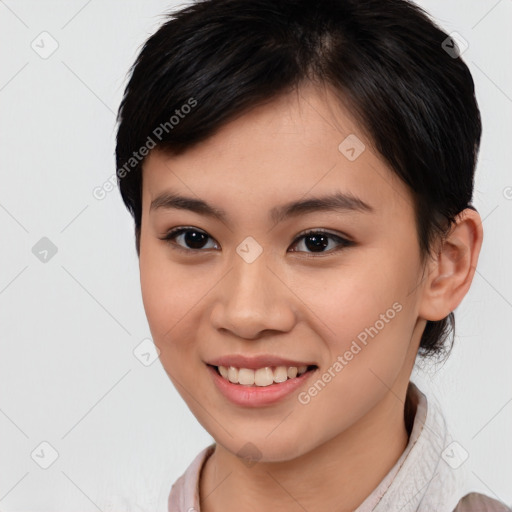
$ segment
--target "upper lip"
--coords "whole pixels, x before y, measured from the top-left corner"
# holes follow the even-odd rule
[[[315,363],[307,361],[301,361],[278,357],[278,356],[265,354],[251,357],[247,356],[234,354],[220,357],[208,361],[207,364],[214,366],[220,366],[253,369],[257,369],[265,367],[280,366],[291,367],[289,366],[295,367],[315,365]]]

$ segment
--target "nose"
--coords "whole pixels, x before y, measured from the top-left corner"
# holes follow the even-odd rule
[[[247,339],[256,339],[262,337],[267,331],[278,332],[287,332],[291,330],[296,320],[296,315],[294,305],[294,295],[279,272],[270,268],[267,258],[260,256],[250,264],[237,256],[234,260],[233,267],[215,289],[215,303],[211,313],[211,322],[216,329],[229,331],[236,337]]]

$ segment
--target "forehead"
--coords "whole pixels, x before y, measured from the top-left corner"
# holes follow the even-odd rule
[[[246,209],[250,206],[270,207],[303,197],[322,195],[336,191],[351,194],[372,205],[377,212],[382,213],[391,208],[403,211],[412,208],[412,197],[407,187],[391,170],[372,146],[371,142],[349,112],[330,91],[311,87],[303,88],[253,109],[221,127],[214,135],[178,156],[153,149],[143,164],[143,209],[149,211],[150,202],[168,188],[186,195],[209,199],[214,204]]]

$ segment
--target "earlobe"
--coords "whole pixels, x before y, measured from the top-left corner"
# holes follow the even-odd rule
[[[474,276],[483,239],[483,231],[481,218],[476,210],[467,208],[456,217],[456,222],[447,236],[439,245],[435,259],[431,259],[427,267],[428,273],[422,288],[422,295],[419,316],[427,320],[436,321],[441,320],[450,314],[459,305],[469,289]]]

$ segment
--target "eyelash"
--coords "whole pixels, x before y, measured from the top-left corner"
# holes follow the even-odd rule
[[[297,236],[291,245],[295,245],[302,239],[312,235],[324,235],[340,244],[339,248],[332,249],[328,251],[318,253],[301,251],[292,251],[306,254],[310,257],[314,258],[319,257],[337,252],[354,244],[355,243],[343,237],[321,229],[316,229],[312,230],[309,230]],[[165,241],[174,248],[172,249],[188,253],[197,253],[204,252],[203,249],[197,249],[185,248],[177,244],[172,241],[180,235],[186,232],[191,231],[205,234],[209,239],[213,239],[207,233],[199,229],[190,226],[188,227],[179,227],[171,230],[164,236],[159,239]]]

